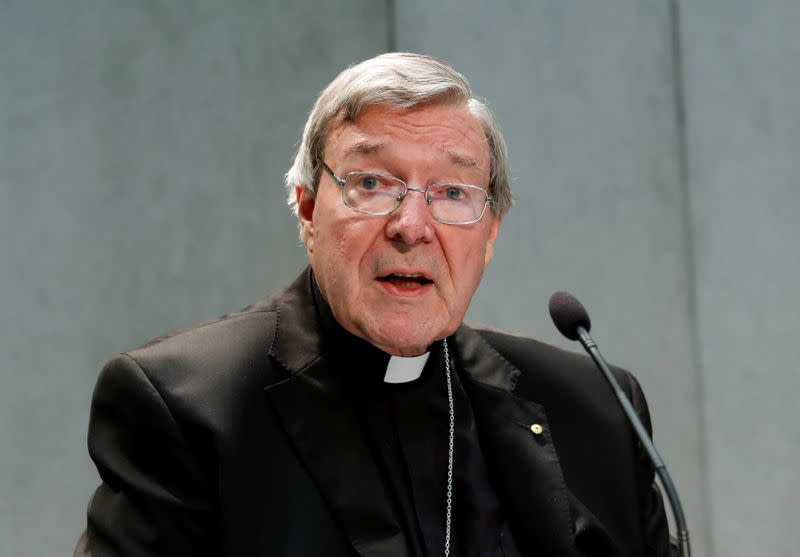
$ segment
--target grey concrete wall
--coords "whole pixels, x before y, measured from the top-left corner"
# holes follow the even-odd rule
[[[693,529],[699,556],[705,554],[706,515],[704,511],[703,469],[697,370],[693,364],[689,298],[691,280],[686,253],[686,221],[678,150],[670,12],[667,2],[653,3],[646,10],[635,0],[595,3],[552,2],[514,2],[514,9],[493,11],[490,17],[474,17],[483,10],[479,1],[460,11],[452,3],[404,2],[398,5],[398,47],[441,55],[470,77],[477,94],[487,98],[498,115],[510,147],[516,206],[504,224],[496,258],[471,309],[470,317],[517,330],[579,351],[555,331],[547,311],[547,299],[555,290],[571,290],[584,301],[595,320],[596,337],[607,358],[636,372],[649,396],[659,447],[683,493],[684,505]],[[446,24],[452,33],[436,32]]]
[[[797,387],[798,335],[794,326],[800,268],[795,244],[800,140],[798,49],[794,28],[800,11],[795,2],[733,3],[612,0],[603,3],[516,1],[499,8],[473,1],[337,2],[160,1],[116,3],[3,0],[0,8],[0,414],[0,556],[67,554],[83,526],[85,505],[98,479],[84,448],[90,390],[104,360],[165,330],[239,307],[286,283],[305,264],[292,218],[286,210],[280,182],[315,94],[345,65],[389,48],[425,51],[453,62],[495,109],[509,142],[517,203],[504,226],[497,252],[469,317],[567,346],[550,324],[545,305],[551,291],[567,288],[582,297],[593,316],[596,336],[608,358],[636,372],[650,399],[658,444],[683,495],[698,556],[793,555],[790,521],[800,500],[792,475],[800,452],[800,432],[789,400]]]
[[[471,308],[471,318],[510,328],[578,351],[555,331],[546,309],[549,296],[556,290],[569,289],[583,300],[595,320],[595,337],[608,358],[636,373],[648,394],[655,425],[655,438],[681,492],[698,556],[707,554],[707,517],[699,368],[694,363],[690,299],[692,284],[689,261],[685,189],[681,181],[680,132],[677,119],[673,24],[668,2],[649,3],[646,8],[636,0],[618,0],[596,3],[514,1],[512,9],[487,11],[481,2],[456,3],[419,1],[398,3],[397,48],[422,51],[444,57],[469,76],[478,95],[486,96],[499,118],[510,147],[516,205],[504,225],[496,257]]]
[[[287,283],[306,264],[292,217],[285,208],[282,180],[309,108],[319,90],[346,64],[386,49],[385,6],[366,0],[328,4],[302,0],[297,2],[199,1],[184,2],[4,1],[0,3],[0,302],[2,329],[0,342],[0,556],[68,555],[85,524],[85,509],[98,478],[85,448],[90,394],[102,363],[114,354],[179,325],[215,316],[242,306]]]
[[[797,464],[800,460],[800,422],[795,404],[800,385],[800,333],[797,324],[800,313],[800,251],[797,245],[800,235],[800,43],[796,30],[800,19],[800,4],[790,0],[751,3],[740,1],[722,3],[703,0],[683,3],[681,20],[685,78],[691,219],[697,287],[697,318],[705,393],[704,402],[713,544],[718,556],[765,555],[787,557],[799,554],[794,529],[800,503]]]

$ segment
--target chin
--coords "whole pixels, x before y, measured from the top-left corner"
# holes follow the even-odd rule
[[[367,332],[366,338],[373,344],[393,355],[414,356],[425,352],[431,344],[454,332],[442,326],[423,329],[419,326],[403,326],[395,321]]]

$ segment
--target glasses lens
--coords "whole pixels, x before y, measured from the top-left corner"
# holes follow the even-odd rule
[[[455,184],[439,184],[433,185],[428,189],[431,213],[436,220],[448,223],[469,223],[480,219],[486,205],[487,193],[481,188],[474,185]]]
[[[405,189],[405,185],[397,179],[390,176],[375,173],[355,172],[346,175],[343,193],[345,204],[354,209],[370,213],[385,214],[392,212],[397,206]]]

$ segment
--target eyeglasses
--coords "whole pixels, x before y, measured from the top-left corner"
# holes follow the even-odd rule
[[[444,224],[471,224],[481,220],[487,205],[493,205],[494,200],[482,187],[468,184],[447,182],[431,184],[423,189],[410,187],[403,181],[390,175],[372,172],[350,172],[340,179],[324,161],[319,162],[341,188],[343,201],[346,206],[360,212],[376,215],[388,215],[398,208],[409,191],[414,191],[424,194],[426,202],[434,220]]]

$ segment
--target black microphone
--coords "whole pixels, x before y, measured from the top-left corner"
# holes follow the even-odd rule
[[[628,398],[614,376],[589,333],[591,323],[588,313],[584,307],[574,296],[567,292],[560,291],[553,294],[549,301],[549,309],[552,320],[559,331],[568,339],[579,341],[602,372],[615,394],[627,417],[651,460],[668,496],[678,531],[679,555],[683,557],[690,557],[689,535],[682,506],[674,485],[668,472],[649,435]]]

